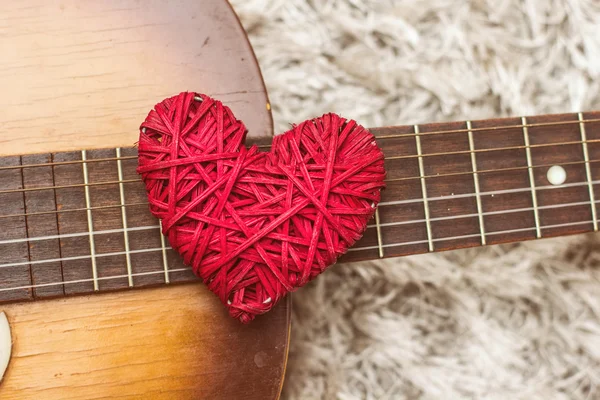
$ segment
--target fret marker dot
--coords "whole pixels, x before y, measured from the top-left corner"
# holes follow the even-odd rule
[[[557,165],[550,167],[547,173],[547,178],[549,182],[553,185],[559,185],[563,184],[566,180],[566,172],[564,168],[560,166]]]

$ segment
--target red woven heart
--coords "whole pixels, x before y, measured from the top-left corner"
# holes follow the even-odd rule
[[[330,114],[298,124],[284,134],[274,137],[270,152],[260,152],[257,146],[246,148],[244,144],[246,129],[222,103],[207,96],[194,93],[182,93],[156,105],[141,126],[138,170],[146,186],[151,212],[162,221],[163,231],[172,246],[228,308],[231,316],[247,324],[257,315],[267,312],[287,293],[304,285],[331,265],[361,237],[379,201],[385,175],[383,155],[369,132],[355,122]]]

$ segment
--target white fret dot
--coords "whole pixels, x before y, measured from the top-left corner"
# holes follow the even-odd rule
[[[549,182],[553,185],[559,185],[563,184],[566,180],[566,178],[567,178],[565,169],[560,166],[556,165],[549,168],[549,169],[547,173],[547,178]]]

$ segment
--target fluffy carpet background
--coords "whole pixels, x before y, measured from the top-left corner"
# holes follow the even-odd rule
[[[295,399],[600,399],[600,250],[598,235],[580,236],[356,264],[337,265],[294,295],[292,345],[283,398]],[[332,110],[371,126],[485,118],[600,109],[600,3],[596,0],[386,0],[237,0],[232,2],[250,35],[268,87],[278,132],[291,124]]]

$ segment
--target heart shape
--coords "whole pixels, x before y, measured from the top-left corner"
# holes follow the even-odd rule
[[[379,202],[385,179],[384,158],[371,133],[355,122],[330,113],[294,126],[285,133],[274,137],[270,152],[261,152],[257,146],[245,147],[246,128],[223,103],[202,94],[183,92],[156,105],[141,125],[138,149],[139,165],[137,170],[145,184],[151,213],[162,221],[163,233],[182,258],[227,307],[231,316],[245,323],[268,311],[289,292],[306,284],[330,266],[362,236]]]

